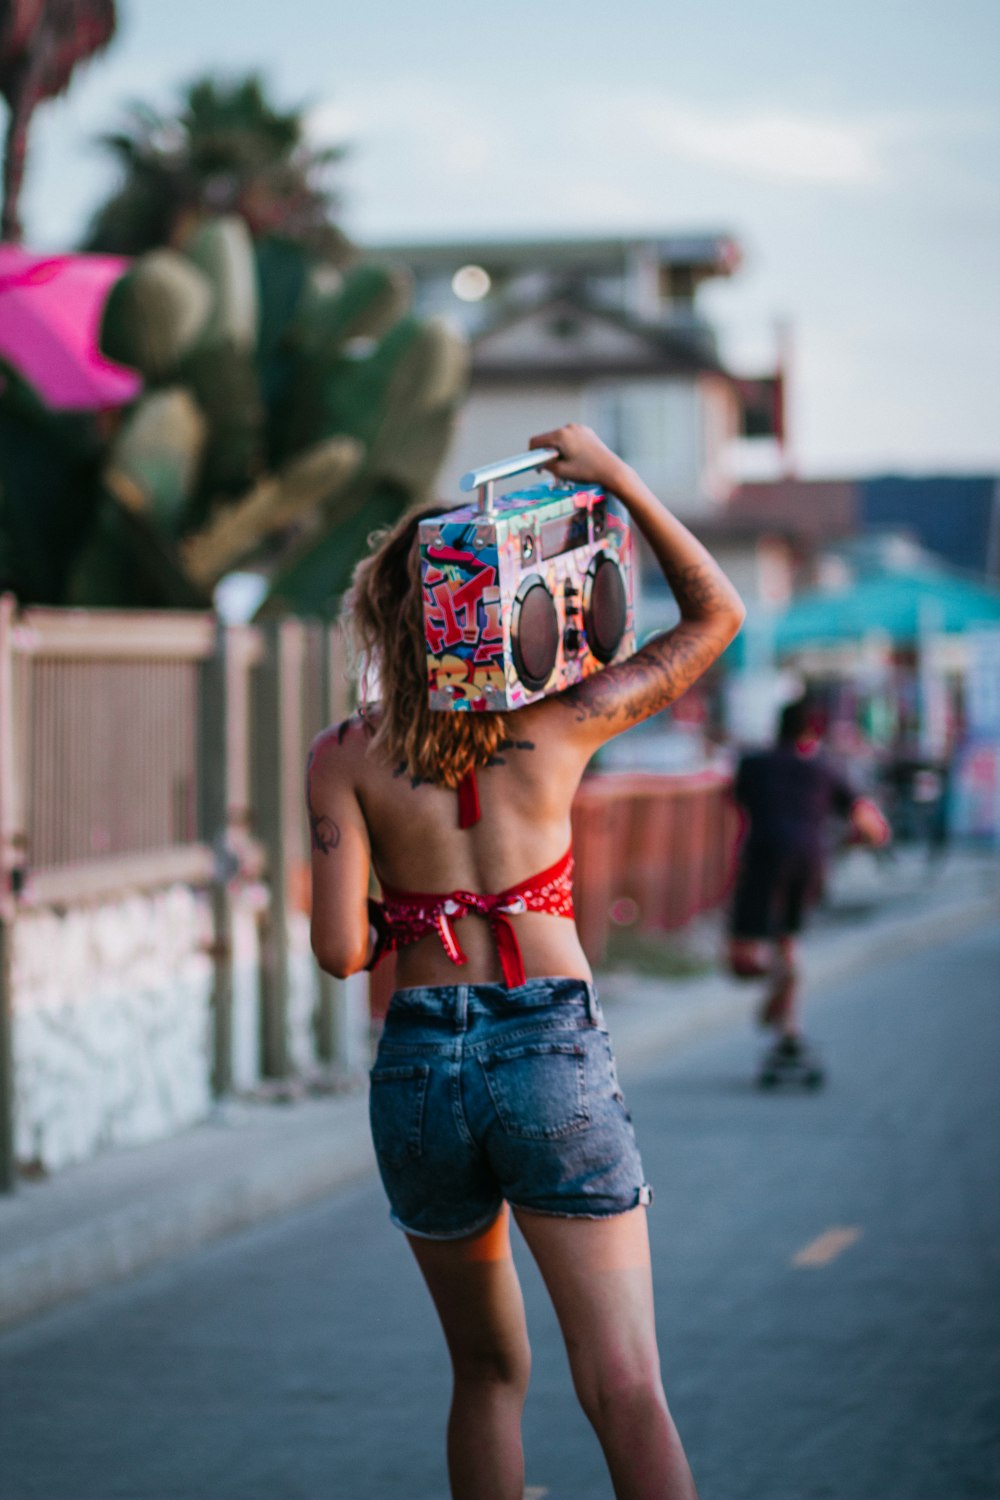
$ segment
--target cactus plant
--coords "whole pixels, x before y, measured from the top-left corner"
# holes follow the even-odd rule
[[[295,119],[269,110],[256,80],[224,90],[207,84],[189,89],[183,172],[172,158],[159,160],[152,126],[139,143],[147,179],[153,162],[172,206],[168,242],[140,253],[107,297],[99,334],[102,353],[141,372],[146,389],[112,432],[94,420],[86,494],[68,553],[58,570],[25,570],[14,554],[30,539],[41,479],[19,482],[16,528],[6,524],[0,501],[0,565],[23,597],[39,602],[167,607],[206,604],[217,581],[235,566],[256,568],[272,578],[262,611],[331,612],[370,531],[428,495],[448,443],[465,379],[465,345],[443,325],[409,316],[410,278],[404,270],[366,262],[333,229],[316,219],[324,197],[273,199],[274,161],[301,141]],[[218,132],[234,151],[235,201],[226,215],[208,211],[195,183],[199,152],[195,126]],[[291,224],[297,202],[307,202],[311,218],[298,239],[262,228],[281,209]],[[17,421],[14,384],[0,391],[0,418]],[[98,223],[122,225],[129,204],[125,193]],[[240,121],[251,121],[246,160],[235,144]],[[34,413],[29,431],[42,442],[50,415]],[[8,461],[0,452],[0,496]],[[146,202],[144,224],[156,218]]]
[[[361,464],[362,446],[349,438],[334,438],[317,445],[292,461],[278,475],[261,480],[238,504],[223,506],[213,520],[186,540],[182,548],[186,570],[196,582],[209,587],[255,552],[266,537],[310,515],[329,494],[340,489]]]

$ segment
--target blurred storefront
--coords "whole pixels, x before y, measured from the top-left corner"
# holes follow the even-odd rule
[[[1000,836],[1000,802],[997,795],[997,760],[1000,747],[1000,593],[936,562],[910,543],[869,550],[853,577],[845,559],[828,569],[827,586],[797,597],[773,622],[773,661],[824,704],[831,745],[885,796],[899,836],[943,841],[949,834],[994,839]]]

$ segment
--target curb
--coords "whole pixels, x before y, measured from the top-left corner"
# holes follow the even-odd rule
[[[283,1139],[247,1153],[222,1183],[187,1181],[79,1226],[55,1232],[0,1259],[0,1328],[8,1327],[71,1299],[126,1278],[280,1214],[303,1207],[375,1169],[375,1161],[367,1126],[367,1095],[339,1101],[334,1123],[327,1116],[310,1143],[294,1142],[294,1157]],[[247,1145],[259,1146],[260,1129],[247,1131]],[[196,1128],[192,1134],[227,1128],[210,1124]],[[176,1138],[171,1144],[183,1151],[185,1138]]]

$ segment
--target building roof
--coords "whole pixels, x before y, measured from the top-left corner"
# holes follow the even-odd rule
[[[1000,577],[1000,479],[997,475],[941,476],[884,476],[859,482],[860,523],[867,529],[906,529],[925,547],[954,565],[987,577]]]
[[[544,298],[529,306],[507,312],[472,342],[472,374],[475,385],[626,375],[684,376],[691,378],[705,373],[732,379],[707,341],[667,328],[640,322],[616,310],[595,306],[580,294],[567,292]]]
[[[1000,477],[993,475],[944,475],[940,476],[886,476],[847,480],[780,479],[776,481],[743,483],[732,496],[718,522],[730,534],[754,535],[771,529],[814,546],[865,533],[894,531],[909,534],[926,550],[953,566],[985,578],[1000,578]]]
[[[742,251],[735,237],[723,232],[677,234],[642,234],[600,237],[581,236],[528,239],[455,239],[440,241],[388,242],[368,249],[368,253],[404,260],[417,274],[442,273],[466,263],[476,263],[495,275],[513,274],[539,267],[580,275],[611,273],[638,254],[649,254],[663,264],[700,271],[703,276],[731,276],[742,264]]]
[[[773,531],[815,547],[854,534],[859,526],[858,483],[851,480],[808,480],[785,478],[773,481],[744,483],[734,493],[717,519],[716,525],[731,534],[751,536]]]

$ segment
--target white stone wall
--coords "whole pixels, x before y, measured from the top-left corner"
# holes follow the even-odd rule
[[[210,1107],[212,962],[205,949],[211,938],[211,915],[206,899],[184,886],[63,913],[49,910],[19,913],[13,931],[13,1017],[16,1149],[18,1158],[55,1170],[110,1146],[133,1145],[165,1136],[203,1117]]]
[[[13,1013],[16,1159],[54,1171],[105,1150],[164,1138],[204,1118],[212,1106],[212,916],[209,896],[181,885],[152,895],[139,895],[62,912],[48,909],[19,912],[13,928]],[[232,1047],[233,1087],[237,1093],[252,1093],[261,1083],[260,919],[269,899],[265,885],[251,882],[234,891],[232,914],[233,978]],[[290,913],[288,1039],[293,1074],[315,1074],[319,972],[310,948],[308,916]],[[367,975],[361,975],[357,996],[338,993],[334,1019],[343,1066],[367,1066]]]
[[[316,1016],[319,997],[319,970],[311,949],[309,916],[300,912],[290,912],[288,919],[288,969],[289,975],[288,1020],[289,1052],[293,1071],[307,1074],[316,1067]]]
[[[267,906],[268,894],[265,886],[252,882],[240,890],[234,899],[232,913],[233,972],[232,1055],[233,1088],[238,1092],[254,1090],[261,1082],[261,1024],[260,1017],[261,1001],[259,924],[261,911]]]

